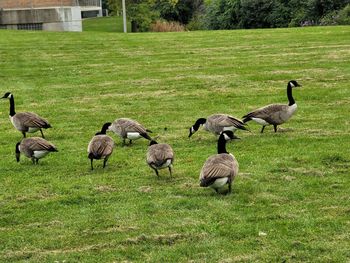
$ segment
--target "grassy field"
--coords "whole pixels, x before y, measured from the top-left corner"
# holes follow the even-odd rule
[[[109,17],[101,17],[84,19],[83,22],[83,31],[90,31],[109,32],[123,32],[123,24],[122,17],[120,16],[111,16]],[[130,24],[128,23],[127,27],[127,31],[130,32],[131,28]]]
[[[0,31],[0,66],[1,92],[13,91],[17,112],[33,111],[49,120],[53,128],[45,131],[46,137],[58,147],[59,151],[48,156],[35,165],[23,155],[20,164],[15,161],[15,145],[21,138],[8,119],[9,100],[0,100],[0,261],[5,262],[350,262],[350,224],[350,121],[350,27],[310,27],[305,28],[171,33],[124,34],[95,32],[71,33]],[[227,113],[240,118],[250,110],[271,103],[287,103],[286,86],[290,79],[297,79],[304,87],[293,90],[298,106],[298,113],[275,134],[270,126],[260,135],[260,126],[250,122],[251,133],[240,131],[236,133],[242,140],[229,143],[227,149],[235,155],[240,165],[240,173],[234,182],[232,195],[218,195],[210,189],[200,188],[198,178],[201,167],[208,156],[216,153],[216,137],[202,130],[188,139],[188,128],[199,118],[215,113]],[[157,141],[172,144],[176,154],[174,177],[170,179],[166,170],[161,171],[159,180],[145,162],[148,141],[138,140],[130,147],[121,147],[121,140],[112,134],[117,146],[104,170],[101,162],[95,162],[95,170],[91,172],[86,150],[88,142],[104,123],[121,117],[128,117],[138,120],[160,137]]]

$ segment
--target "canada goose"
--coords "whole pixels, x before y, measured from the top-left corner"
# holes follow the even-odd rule
[[[199,128],[202,124],[204,129],[217,135],[219,135],[222,131],[227,130],[235,131],[236,129],[247,130],[248,130],[243,122],[236,118],[232,116],[225,114],[213,114],[206,119],[204,118],[199,118],[195,123],[189,130],[189,137],[191,137]]]
[[[48,122],[48,121],[42,118],[36,114],[31,112],[28,112],[16,113],[15,110],[14,96],[10,92],[6,92],[2,98],[8,98],[10,101],[10,118],[11,122],[16,129],[21,132],[22,132],[24,139],[26,136],[26,132],[32,133],[37,131],[40,130],[42,136],[44,139],[44,135],[43,133],[42,128],[47,129],[47,128],[51,128],[51,126]]]
[[[26,157],[31,158],[33,164],[38,164],[38,160],[44,157],[51,152],[56,152],[58,151],[55,145],[44,139],[39,137],[32,137],[30,138],[26,138],[16,144],[16,159],[18,163],[20,160],[20,153],[23,153]]]
[[[214,189],[218,193],[220,188],[221,188],[226,184],[228,184],[228,192],[231,193],[232,183],[234,178],[238,173],[239,166],[237,161],[234,156],[226,151],[226,141],[234,139],[240,139],[234,135],[232,131],[223,131],[219,137],[217,146],[218,154],[213,155],[208,158],[204,164],[201,171],[199,179],[200,179],[200,187],[210,187]]]
[[[252,120],[263,126],[260,133],[263,133],[265,126],[272,125],[274,126],[274,131],[277,132],[277,126],[284,123],[290,119],[297,109],[297,105],[292,95],[292,89],[296,87],[302,87],[296,80],[292,80],[288,82],[287,89],[287,96],[290,104],[272,104],[262,107],[251,112],[243,116],[243,122],[245,123]]]
[[[123,145],[125,145],[125,140],[129,138],[129,144],[131,144],[133,139],[134,140],[138,139],[142,137],[151,141],[152,139],[148,134],[148,132],[153,132],[143,127],[141,124],[134,120],[127,118],[119,118],[121,119],[116,119],[108,129],[119,135],[123,140]]]
[[[103,166],[104,169],[110,155],[112,154],[114,146],[114,142],[112,138],[107,135],[106,134],[106,130],[107,131],[111,124],[112,123],[105,123],[102,128],[101,131],[96,133],[89,143],[87,150],[88,152],[88,157],[91,161],[91,170],[93,170],[93,159],[104,159]]]
[[[174,159],[174,154],[173,150],[170,145],[163,143],[159,144],[155,141],[151,139],[150,145],[148,149],[146,159],[147,163],[155,172],[158,177],[159,175],[158,170],[161,169],[168,167],[170,175],[171,177],[172,175],[172,170],[171,170]]]

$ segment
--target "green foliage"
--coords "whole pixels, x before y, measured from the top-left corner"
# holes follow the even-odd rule
[[[156,4],[154,8],[160,12],[160,16],[164,19],[171,21],[177,21],[183,24],[188,24],[195,16],[197,14],[201,12],[204,4],[204,0],[187,0],[167,1],[157,0]]]
[[[239,27],[239,14],[238,14],[240,6],[240,0],[216,0],[218,1],[213,0],[206,9],[205,22],[207,28],[216,30],[219,29],[233,29]]]
[[[350,4],[348,4],[348,5],[344,7],[341,11],[339,11],[337,19],[337,23],[340,25],[350,25]]]
[[[208,5],[206,9],[205,20],[206,27],[209,29],[224,29],[247,28],[259,28],[280,27],[295,26],[320,24],[322,19],[324,21],[335,20],[339,10],[343,8],[350,0],[339,0],[335,1],[329,0],[310,0],[306,1],[296,0],[289,1],[283,0],[212,0]]]

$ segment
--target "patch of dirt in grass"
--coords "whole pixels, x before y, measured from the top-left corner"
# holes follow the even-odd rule
[[[149,186],[142,186],[138,188],[138,192],[147,193],[152,191],[152,188]]]
[[[317,176],[321,177],[325,175],[325,172],[315,168],[309,168],[302,167],[298,168],[289,168],[289,170],[293,173],[299,174],[307,176]]]
[[[99,192],[113,192],[117,191],[117,189],[111,186],[107,185],[98,185],[100,186],[96,186],[94,189]]]
[[[297,168],[289,167],[281,167],[277,168],[270,170],[270,172],[275,173],[280,173],[297,174],[307,176],[318,176],[320,177],[325,175],[327,173],[324,171],[322,171],[316,168],[296,167]],[[288,181],[292,181],[293,180],[297,178],[293,176],[283,176],[282,178]]]
[[[195,235],[188,235],[176,233],[172,233],[174,234],[154,235],[150,236],[143,234],[140,235],[134,238],[130,238],[126,239],[124,243],[129,245],[130,244],[138,244],[146,242],[150,242],[163,245],[173,245],[175,242],[183,240],[189,240],[191,241],[200,239],[205,238],[207,234],[203,233]]]

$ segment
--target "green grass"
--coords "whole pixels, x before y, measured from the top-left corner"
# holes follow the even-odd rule
[[[120,16],[112,16],[108,17],[101,17],[84,19],[82,22],[83,24],[83,31],[89,31],[110,32],[123,32],[123,24],[122,17]],[[130,32],[131,28],[130,24],[128,22],[127,27],[128,32]]]
[[[20,163],[16,163],[14,152],[16,142],[21,139],[21,134],[13,128],[8,119],[9,101],[0,100],[0,257],[3,262],[288,262],[346,262],[350,260],[350,202],[349,198],[350,138],[349,114],[350,110],[350,27],[310,27],[305,28],[171,33],[124,34],[95,32],[71,33],[0,31],[0,64],[1,92],[12,91],[15,97],[17,111],[33,111],[49,120],[53,128],[45,131],[46,137],[58,147],[59,151],[48,156],[36,166],[23,156]],[[275,134],[272,127],[266,128],[264,134],[259,133],[261,127],[253,123],[249,124],[252,133],[239,131],[235,133],[243,140],[231,142],[228,147],[240,163],[240,173],[234,182],[232,195],[218,195],[210,189],[199,187],[198,176],[205,159],[216,152],[216,138],[202,129],[188,140],[188,129],[197,118],[220,112],[240,117],[252,109],[271,103],[287,102],[285,91],[289,79],[297,79],[303,86],[293,92],[298,105],[298,113]],[[173,179],[164,169],[159,180],[144,161],[148,142],[140,139],[131,147],[121,147],[121,140],[111,133],[118,145],[104,170],[100,161],[95,163],[95,170],[91,172],[86,150],[88,142],[104,123],[122,117],[128,117],[138,120],[160,137],[157,141],[172,144],[176,154]]]

